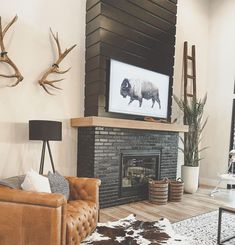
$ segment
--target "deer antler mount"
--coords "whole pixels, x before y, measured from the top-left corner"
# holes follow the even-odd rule
[[[6,63],[7,64],[11,67],[12,67],[15,73],[11,75],[0,74],[0,77],[9,78],[16,78],[16,82],[9,87],[13,87],[23,80],[23,77],[17,67],[13,61],[9,58],[8,53],[5,48],[4,41],[4,37],[7,32],[12,25],[16,22],[18,17],[17,18],[17,14],[5,27],[4,29],[2,26],[2,20],[0,15],[0,62]]]
[[[62,61],[71,51],[73,49],[76,47],[76,44],[67,49],[63,52],[61,50],[60,41],[59,43],[58,33],[54,34],[50,28],[50,31],[55,42],[57,46],[58,53],[58,57],[56,61],[47,69],[41,78],[38,82],[42,87],[48,94],[53,95],[49,90],[50,87],[57,89],[62,89],[58,87],[54,84],[61,81],[65,78],[53,80],[48,80],[48,76],[51,74],[55,73],[56,74],[64,74],[70,70],[72,68],[70,67],[69,69],[62,71],[59,70],[59,65]]]

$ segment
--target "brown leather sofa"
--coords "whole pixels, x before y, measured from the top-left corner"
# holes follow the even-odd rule
[[[7,188],[9,187],[0,186],[0,245],[77,245],[96,228],[98,219],[99,205],[99,190],[100,180],[89,178],[65,177],[68,179],[70,187],[70,196],[68,202],[63,195],[59,194],[38,193]]]

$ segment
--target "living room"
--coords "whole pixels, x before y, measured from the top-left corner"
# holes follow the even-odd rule
[[[18,15],[1,40],[0,76],[1,137],[0,148],[1,157],[0,172],[0,179],[24,175],[32,169],[37,172],[43,163],[44,176],[52,169],[51,154],[56,171],[64,176],[96,178],[102,180],[99,188],[100,222],[116,221],[135,213],[138,220],[154,222],[160,218],[166,218],[173,224],[194,216],[216,211],[216,223],[218,219],[218,208],[233,203],[233,189],[227,189],[227,182],[223,180],[219,187],[219,191],[210,196],[211,190],[216,187],[221,176],[228,172],[229,153],[234,147],[234,66],[235,36],[232,31],[235,23],[233,11],[235,4],[235,0],[102,0],[38,1],[11,1],[1,0],[1,24],[3,29]],[[207,95],[202,120],[207,122],[203,130],[199,148],[204,150],[200,152],[199,170],[199,189],[193,194],[184,193],[181,202],[169,202],[165,205],[157,205],[149,202],[146,190],[139,196],[136,189],[132,194],[124,187],[129,185],[129,176],[120,180],[122,164],[127,159],[139,159],[140,155],[151,159],[155,157],[158,173],[154,177],[159,180],[164,178],[175,179],[181,177],[181,167],[184,163],[184,154],[177,148],[184,146],[180,140],[188,130],[188,126],[184,125],[183,113],[173,97],[184,98],[184,63],[183,58],[185,41],[187,41],[189,57],[191,53],[191,47],[195,44],[196,90],[197,98],[202,100]],[[125,94],[127,88],[134,84],[124,82],[133,69],[136,74],[156,75],[168,81],[161,88],[159,95],[150,101],[146,96],[141,99],[136,95]],[[57,141],[50,140],[50,156],[45,142],[45,158],[42,164],[42,140],[35,140],[29,136],[29,122],[33,120],[48,120],[62,123],[61,136]],[[67,234],[46,244],[65,244]],[[23,79],[17,83],[18,77],[6,77],[16,72],[13,61]],[[25,238],[17,244],[44,244],[31,242]],[[123,111],[121,100],[132,110]],[[73,241],[67,238],[67,244],[79,244],[79,240]],[[111,94],[118,90],[120,101]],[[64,51],[72,47],[72,49],[58,61]],[[5,225],[4,229],[11,233],[13,228]],[[1,241],[1,233],[0,244],[7,245],[15,243]],[[153,109],[164,114],[150,114]],[[123,84],[116,82],[121,75]],[[22,228],[15,236],[18,241]],[[11,61],[4,62],[5,57],[10,57]],[[3,218],[0,222],[1,227],[6,222]],[[190,74],[192,62],[188,61]],[[217,242],[217,226],[214,238]]]

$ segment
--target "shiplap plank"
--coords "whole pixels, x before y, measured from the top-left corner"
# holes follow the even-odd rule
[[[99,15],[101,14],[101,3],[97,3],[96,5],[87,11],[86,16],[86,23],[88,23],[93,19]]]
[[[86,0],[86,9],[87,11],[93,7],[98,3],[101,1],[99,0]]]
[[[131,15],[144,22],[148,24],[158,28],[169,33],[174,33],[174,22],[173,24],[166,21],[154,14],[144,10],[143,12],[143,8],[128,1],[124,0],[117,0],[119,1],[113,0],[103,0],[102,2],[109,5],[114,6],[112,7],[117,8],[122,11],[128,13],[128,15]]]
[[[99,69],[95,69],[88,73],[86,73],[86,80],[88,84],[96,81],[104,81],[106,78],[106,74],[105,70]]]
[[[86,84],[85,89],[85,96],[90,96],[98,94],[104,93],[104,91],[106,88],[107,87],[103,84],[99,82],[101,81],[97,81],[97,82]]]
[[[173,2],[166,0],[149,0],[154,3],[155,3],[155,4],[160,6],[169,11],[175,14],[176,14],[177,8],[176,4],[173,3]]]
[[[169,48],[174,48],[174,43],[170,44],[167,43],[163,41],[161,41],[138,30],[129,27],[124,24],[121,23],[111,19],[105,16],[102,16],[100,20],[100,27],[111,32],[113,32],[124,37],[133,41],[143,46],[146,46],[152,48],[159,46]],[[174,39],[173,36],[172,39]]]
[[[158,5],[157,5],[150,1],[136,0],[127,0],[130,2],[140,7],[146,11],[147,11],[153,14],[154,15],[158,16],[164,20],[165,20],[173,24],[176,24],[176,15],[164,9]]]
[[[100,15],[98,16],[88,23],[86,25],[86,36],[90,34],[100,28],[101,17]]]
[[[87,60],[94,57],[95,56],[99,55],[100,53],[100,43],[98,43],[94,45],[89,47],[89,48],[86,49],[86,60]]]
[[[131,29],[131,28],[140,31],[145,34],[162,41],[173,44],[174,42],[174,34],[166,32],[160,29],[146,23],[137,18],[122,11],[110,5],[104,4],[102,4],[102,14],[110,18],[127,26]]]
[[[97,30],[93,32],[86,36],[86,48],[87,48],[99,42],[100,40],[100,28],[97,29]]]
[[[108,57],[112,57],[113,58],[121,61],[125,61],[127,63],[131,64],[144,68],[160,72],[164,74],[172,74],[172,66],[174,61],[173,58],[169,57],[162,57],[162,59],[156,59],[156,57],[153,53],[151,56],[147,57],[140,56],[118,48],[114,46],[109,45],[105,43],[101,43],[101,54]]]
[[[99,56],[101,55],[97,56],[96,56],[92,58],[87,61],[86,62],[86,72],[91,71],[95,69],[106,69],[107,58],[103,56]]]

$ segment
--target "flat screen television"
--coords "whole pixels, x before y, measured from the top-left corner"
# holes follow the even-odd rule
[[[146,116],[164,119],[169,119],[169,101],[170,77],[166,75],[153,71],[145,69],[132,65],[125,63],[112,59],[110,59],[109,86],[108,107],[108,111],[111,112],[127,114],[131,115]]]

